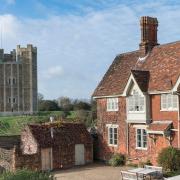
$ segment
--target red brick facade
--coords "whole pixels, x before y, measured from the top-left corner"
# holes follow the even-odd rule
[[[156,18],[142,17],[141,22],[141,37],[140,50],[135,51],[118,55],[97,87],[94,92],[93,95],[97,102],[97,116],[98,122],[97,126],[99,138],[99,158],[103,160],[108,160],[113,153],[121,153],[126,154],[129,160],[136,163],[144,162],[148,160],[157,165],[157,157],[162,148],[169,146],[180,148],[179,117],[180,104],[179,99],[180,75],[180,41],[163,45],[158,45],[157,38],[157,30],[158,22]],[[132,121],[128,121],[129,112],[126,99],[131,96],[130,92],[133,86],[137,88],[145,98],[144,111],[144,117],[138,111],[131,115]],[[162,109],[162,94],[173,94],[177,96],[177,106],[175,110],[167,109],[169,110]],[[147,148],[137,148],[137,129],[145,129],[147,132]],[[114,126],[118,125],[118,141],[117,145],[113,146],[107,141],[109,141],[108,124]],[[116,98],[118,97],[118,111],[107,111],[107,98]]]

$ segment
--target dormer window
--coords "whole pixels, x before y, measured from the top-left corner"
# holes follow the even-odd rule
[[[118,98],[107,98],[107,111],[118,111]]]
[[[166,111],[177,110],[178,108],[178,97],[177,95],[167,94],[162,94],[161,97],[161,109],[162,111]]]
[[[145,100],[144,98],[137,90],[133,90],[132,93],[128,98],[128,111],[131,112],[143,112],[145,108],[144,105],[145,107],[145,102],[144,104]]]

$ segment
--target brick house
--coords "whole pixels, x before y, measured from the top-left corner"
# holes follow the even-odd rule
[[[56,169],[69,168],[75,165],[82,165],[93,162],[93,149],[92,140],[91,136],[84,125],[79,123],[61,123],[53,122],[55,123],[41,124],[32,124],[28,126],[22,130],[21,136],[8,136],[0,137],[0,166],[6,169],[13,170],[24,167],[29,168],[35,170],[51,170]]]
[[[179,101],[180,85],[180,41],[159,45],[157,39],[157,32],[158,22],[156,18],[148,17],[146,16],[141,18],[140,22],[141,28],[141,41],[139,45],[139,50],[134,51],[121,54],[116,57],[101,81],[93,93],[93,97],[97,102],[97,114],[98,122],[97,124],[99,140],[99,158],[103,160],[108,160],[112,153],[121,153],[126,154],[131,161],[136,163],[150,160],[153,164],[157,164],[157,157],[162,148],[166,147],[171,145],[180,149],[180,105]]]

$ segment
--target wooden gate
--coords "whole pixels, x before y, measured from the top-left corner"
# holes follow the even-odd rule
[[[41,158],[42,166],[42,170],[52,170],[53,166],[52,168],[52,148],[47,148],[45,149],[41,149]]]

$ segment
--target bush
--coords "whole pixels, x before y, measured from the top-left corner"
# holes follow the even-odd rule
[[[125,155],[121,154],[114,154],[110,160],[109,159],[109,164],[112,166],[121,166],[125,165],[126,160]]]
[[[47,172],[43,172],[33,171],[25,169],[21,169],[23,170],[18,170],[14,172],[5,172],[1,175],[0,176],[0,180],[53,180],[53,176],[49,173]]]
[[[175,171],[180,170],[180,150],[179,150],[176,148],[170,147],[166,147],[168,148],[164,148],[160,153],[158,157],[158,164],[163,167],[164,170],[169,171]]]
[[[140,161],[138,166],[140,167],[144,167],[146,165],[151,165],[153,164],[149,161],[151,160],[147,160],[146,162],[141,161],[141,163]]]

